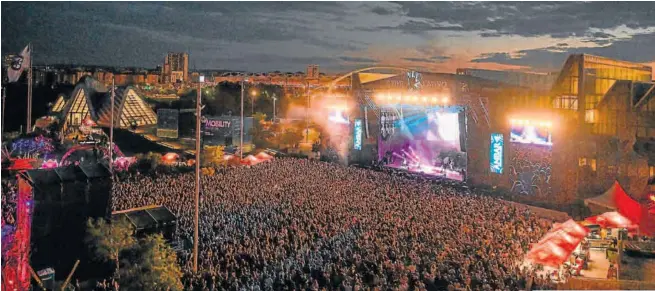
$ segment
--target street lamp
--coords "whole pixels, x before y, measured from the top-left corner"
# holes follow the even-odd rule
[[[274,94],[272,98],[273,100],[273,123],[275,123],[276,119],[276,102],[277,98]]]
[[[245,81],[247,81],[245,74],[242,76],[241,85],[241,101],[240,99],[241,104],[241,108],[240,121],[241,119],[240,126],[240,143],[239,147],[240,159],[244,158],[243,157],[243,136],[244,108],[244,97]]]
[[[201,184],[200,183],[200,170],[201,130],[201,114],[202,106],[201,108],[202,96],[201,98],[202,90],[202,85],[199,81],[198,86],[196,100],[196,133],[195,156],[195,189],[194,202],[195,206],[194,217],[194,234],[193,257],[193,271],[196,275],[198,271],[198,255],[199,233],[199,197]]]
[[[254,113],[254,97],[257,96],[257,92],[256,90],[252,90],[251,93],[251,115],[255,114]]]

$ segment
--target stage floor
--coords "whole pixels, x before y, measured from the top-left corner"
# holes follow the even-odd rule
[[[590,251],[590,260],[588,264],[588,270],[582,270],[581,273],[582,276],[587,278],[606,279],[610,264],[609,260],[606,258],[605,249],[601,249],[592,248]]]

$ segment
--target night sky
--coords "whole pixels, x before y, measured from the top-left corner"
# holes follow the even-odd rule
[[[304,71],[307,64],[318,63],[322,71],[340,72],[372,65],[391,65],[451,73],[458,67],[544,71],[558,70],[569,53],[586,53],[655,65],[655,2],[555,2],[500,2],[488,3],[462,2],[402,3],[380,2],[167,2],[117,2],[113,3],[77,2],[38,3],[2,2],[2,54],[20,51],[28,42],[32,42],[36,64],[66,63],[154,68],[162,63],[167,51],[189,51],[191,69],[224,69],[256,71]]]

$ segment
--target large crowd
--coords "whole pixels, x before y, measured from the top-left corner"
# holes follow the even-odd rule
[[[530,244],[543,236],[553,222],[536,217],[524,208],[462,189],[440,185],[427,180],[407,178],[392,174],[307,160],[283,158],[251,167],[226,168],[211,176],[203,176],[200,198],[200,223],[199,272],[193,275],[191,249],[182,251],[178,257],[184,273],[183,282],[186,290],[288,290],[292,289],[331,290],[390,290],[516,290],[524,287],[533,271],[519,267]],[[114,211],[155,204],[167,206],[178,218],[176,236],[179,241],[193,241],[194,173],[172,175],[144,176],[135,175],[115,182],[112,203]],[[533,288],[551,288],[546,279],[536,278],[532,284]]]
[[[2,180],[1,184],[2,190],[1,200],[2,206],[2,225],[15,225],[16,221],[17,199],[17,188],[16,183],[11,180]]]

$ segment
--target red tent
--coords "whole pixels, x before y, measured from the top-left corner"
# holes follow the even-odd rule
[[[36,162],[36,159],[28,158],[18,158],[9,160],[13,163],[11,166],[6,169],[10,170],[27,170],[34,169],[34,167],[32,163]]]
[[[629,219],[622,215],[617,212],[608,212],[601,215],[593,216],[584,220],[594,224],[600,225],[605,228],[634,228],[635,223]]]
[[[261,162],[263,162],[257,158],[256,157],[252,155],[248,155],[248,156],[244,158],[241,162],[242,164],[247,165],[255,165]]]
[[[612,211],[616,211],[633,222],[637,223],[641,222],[642,210],[640,204],[629,196],[616,180],[615,183],[603,194],[593,198],[585,199],[585,205],[589,207],[594,213],[599,214]]]
[[[571,254],[589,231],[571,219],[561,224],[556,223],[554,226],[537,244],[533,245],[531,249],[526,256],[527,259],[535,263],[544,265],[557,267],[567,260]]]
[[[256,155],[256,159],[257,158],[261,160],[269,160],[273,158],[272,156],[264,152],[260,152],[260,153]]]
[[[558,245],[554,242],[548,241],[535,247],[527,254],[526,258],[531,261],[535,263],[547,266],[558,267],[568,259],[570,255],[573,250],[568,250]]]
[[[642,212],[641,221],[639,224],[641,233],[652,236],[655,235],[655,193],[650,193],[648,196],[648,204],[644,207],[642,207]]]

